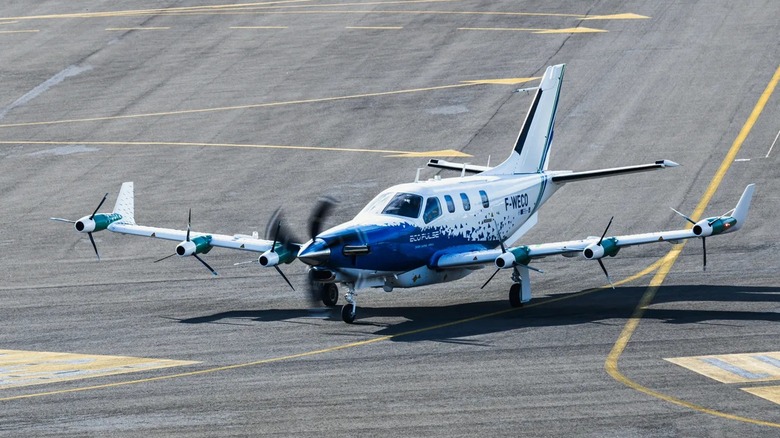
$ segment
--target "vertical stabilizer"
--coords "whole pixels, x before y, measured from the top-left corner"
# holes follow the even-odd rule
[[[124,182],[122,185],[114,207],[113,213],[121,214],[122,218],[118,223],[131,225],[135,225],[134,214],[134,189],[133,182]]]
[[[509,158],[498,166],[483,174],[513,174],[536,173],[545,171],[548,166],[550,146],[553,139],[553,131],[560,91],[565,69],[565,64],[559,64],[547,68],[531,105]]]

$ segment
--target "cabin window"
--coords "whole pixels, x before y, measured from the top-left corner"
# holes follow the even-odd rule
[[[424,221],[426,224],[432,221],[442,215],[442,211],[440,203],[438,197],[429,197],[427,200],[425,210],[423,217]]]
[[[470,202],[468,196],[464,193],[460,193],[460,195],[463,205],[463,207],[465,211],[469,211],[471,207]]]
[[[479,193],[481,197],[482,203],[483,208],[489,208],[489,199],[485,191],[484,190],[480,190]]]
[[[419,218],[422,201],[422,197],[416,194],[402,193],[397,193],[387,205],[382,212],[384,214],[393,215],[411,218]]]
[[[447,206],[448,210],[450,213],[454,213],[455,211],[455,205],[453,200],[451,196],[450,195],[446,195],[444,196]]]

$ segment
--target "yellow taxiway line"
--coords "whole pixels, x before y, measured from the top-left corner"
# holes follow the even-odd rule
[[[412,158],[429,157],[469,158],[473,156],[456,150],[450,149],[427,151],[409,151],[374,149],[327,147],[281,145],[246,144],[230,143],[177,142],[133,141],[38,141],[24,140],[16,141],[10,140],[1,140],[0,144],[13,145],[43,145],[66,146],[154,146],[189,147],[207,147],[240,148],[272,149],[338,152],[354,152],[383,154],[387,157]]]
[[[422,92],[443,90],[488,84],[518,84],[538,79],[538,76],[528,78],[520,78],[464,81],[458,84],[408,89],[380,92],[318,98],[264,103],[219,107],[148,113],[74,119],[4,124],[0,124],[0,128],[22,127],[90,122],[167,116],[182,115],[227,111],[275,107],[291,105],[319,103],[384,96],[398,95]]]
[[[605,365],[606,372],[616,380],[632,389],[662,400],[699,412],[733,420],[765,426],[780,428],[780,423],[764,421],[719,411],[702,406],[656,391],[640,384],[624,375],[618,368],[618,361],[639,324],[647,308],[678,258],[685,243],[678,244],[665,256],[661,260],[661,264],[650,284],[619,336],[607,358]],[[700,218],[726,174],[777,85],[780,80],[780,67],[778,67],[726,155],[691,217],[695,221]]]

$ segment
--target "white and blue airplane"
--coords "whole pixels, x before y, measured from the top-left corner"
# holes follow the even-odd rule
[[[531,300],[530,270],[538,270],[528,265],[535,259],[556,255],[597,260],[611,284],[602,257],[616,255],[623,247],[656,242],[678,242],[685,239],[701,238],[704,246],[704,266],[706,270],[706,237],[737,231],[744,225],[754,190],[753,184],[747,186],[734,209],[723,215],[695,221],[674,210],[692,224],[691,228],[640,234],[607,236],[609,224],[601,236],[569,241],[512,246],[536,224],[539,209],[564,184],[578,181],[674,167],[679,164],[666,160],[640,165],[578,172],[547,170],[565,64],[547,67],[509,157],[498,166],[489,167],[430,160],[428,166],[459,171],[459,177],[421,181],[393,186],[381,192],[350,221],[323,231],[322,225],[333,204],[323,201],[315,209],[309,221],[310,241],[298,241],[283,227],[278,213],[269,224],[263,240],[257,235],[225,235],[191,231],[189,223],[186,231],[138,225],[134,218],[134,190],[132,182],[124,182],[112,213],[97,213],[108,194],[103,199],[93,213],[76,221],[57,218],[51,219],[74,223],[77,232],[87,233],[99,259],[92,233],[106,229],[118,233],[179,241],[175,255],[195,257],[216,276],[216,271],[199,256],[216,247],[261,253],[257,261],[263,266],[275,268],[292,288],[279,267],[297,259],[309,266],[309,276],[316,298],[331,308],[338,303],[338,282],[347,289],[341,315],[348,324],[355,321],[358,290],[380,287],[389,292],[396,288],[410,288],[460,279],[489,264],[498,268],[482,288],[501,270],[509,270],[513,282],[509,294],[510,305],[517,307]]]

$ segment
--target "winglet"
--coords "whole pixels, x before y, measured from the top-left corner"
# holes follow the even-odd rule
[[[133,182],[124,182],[122,185],[114,207],[113,213],[121,214],[122,218],[118,223],[131,225],[135,225],[134,214],[134,189]]]
[[[740,229],[746,220],[747,215],[749,210],[755,188],[755,184],[749,184],[745,189],[738,202],[732,215],[737,221],[735,225],[729,230],[733,232]]]

